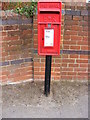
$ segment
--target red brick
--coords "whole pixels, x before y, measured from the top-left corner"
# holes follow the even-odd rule
[[[73,71],[73,68],[71,67],[67,67],[69,68],[63,68],[60,70],[65,71]]]
[[[40,60],[42,61],[40,62],[45,62],[45,58]]]
[[[84,77],[89,75],[88,74],[87,72],[78,72],[77,74],[83,77],[84,75]]]
[[[8,56],[8,52],[2,52],[2,57],[7,56]]]
[[[55,73],[57,70],[59,73],[61,68],[60,67],[56,68],[54,69]]]
[[[88,46],[81,46],[81,50],[87,50],[88,52]]]
[[[3,31],[3,27],[4,26],[0,25],[0,31]]]
[[[61,65],[63,66],[61,67],[67,67],[67,63],[65,63]]]
[[[45,71],[45,67],[43,67],[39,69],[42,71]],[[51,67],[51,69],[52,69],[52,68]]]
[[[83,39],[84,41],[88,41],[88,37],[85,37],[84,35]]]
[[[55,76],[54,80],[60,80],[61,78],[61,76]]]
[[[82,79],[87,80],[88,80],[88,75],[87,77],[85,76],[79,76],[78,74],[77,79],[80,80],[84,80]]]
[[[19,25],[19,30],[28,30],[26,29],[31,30],[32,28],[32,24],[29,24],[25,25]]]
[[[8,36],[20,36],[22,34],[20,30],[15,30],[13,31],[9,31],[7,32]]]
[[[27,76],[23,76],[15,77],[13,81],[14,82],[25,80],[33,78],[32,77],[32,75],[25,75]]]
[[[64,35],[64,40],[70,40],[70,35]]]
[[[40,72],[39,70],[38,72],[36,71],[33,73],[36,75],[45,75],[45,71]]]
[[[71,9],[71,5],[66,5],[65,8],[67,9]]]
[[[37,24],[38,23],[36,18],[34,21],[34,24]]]
[[[31,34],[32,36],[32,30],[23,30],[23,34]]]
[[[34,44],[38,44],[38,43],[37,39],[34,39]]]
[[[32,71],[32,64],[28,67],[23,67],[19,68],[14,72],[18,73],[17,72],[19,73],[23,71]],[[30,66],[31,66],[31,67],[30,68]]]
[[[73,28],[69,25],[66,25],[64,26],[65,30],[71,30]]]
[[[65,21],[65,25],[70,25],[70,26],[78,26],[79,23],[78,21],[68,20]],[[77,27],[75,27],[75,29],[77,30]],[[72,28],[74,28],[72,27]],[[74,30],[74,29],[73,30]]]
[[[88,45],[88,41],[77,41],[77,45]]]
[[[1,79],[2,77],[2,81],[6,80],[8,78],[7,75],[2,75]]]
[[[62,59],[69,58],[69,55],[65,54],[63,54]]]
[[[40,63],[36,62],[35,61],[34,66],[39,66],[37,67],[41,66],[45,66],[45,63]]]
[[[0,43],[2,43],[2,35],[0,38]]]
[[[68,15],[65,15],[65,19],[68,20],[72,20],[72,16]]]
[[[87,21],[88,21],[88,16],[84,16],[84,20]]]
[[[72,55],[70,55],[70,58],[76,58],[80,57],[76,54]]]
[[[67,72],[67,75],[71,75],[72,76],[78,74],[75,72]]]
[[[71,40],[82,40],[83,38],[84,37],[78,36],[71,36]]]
[[[76,60],[77,63],[88,63],[88,60]]]
[[[83,59],[88,59],[88,55],[80,55],[80,58]]]
[[[74,67],[72,68],[77,67],[80,65],[78,64],[69,64],[69,67]]]
[[[73,16],[73,20],[78,21],[83,19],[83,17],[81,16]]]
[[[82,26],[88,26],[88,21],[80,21],[79,25]]]
[[[4,26],[4,30],[17,30],[18,29],[18,25],[15,25],[11,26]]]
[[[63,73],[61,70],[61,75],[64,76],[62,75],[67,75],[67,71],[63,71]]]
[[[80,50],[80,46],[70,46],[70,49],[73,50]]]
[[[77,34],[80,36],[88,36],[88,32],[83,31],[85,32],[81,31]]]
[[[84,26],[83,29],[84,31],[88,31],[88,26]]]
[[[8,77],[8,79],[13,78],[19,77],[20,75],[19,71],[18,73],[10,74]]]
[[[68,45],[64,45],[63,49],[64,48],[65,49],[69,49],[69,46]]]
[[[59,64],[52,64],[52,67],[60,67],[61,65],[61,63],[57,63]]]
[[[9,51],[7,52],[12,51],[17,51],[21,49],[21,46],[10,46],[6,48],[5,47],[5,51]]]
[[[83,29],[83,27],[82,26],[74,25],[72,26],[72,30],[77,31],[82,31]]]
[[[40,59],[38,58],[33,60],[35,61],[33,62],[40,62]]]
[[[34,39],[38,39],[38,35],[34,35]]]
[[[38,28],[36,23],[35,25],[34,23],[33,28],[33,29],[37,29]]]
[[[75,6],[73,4],[71,7],[71,10],[75,10]]]
[[[0,32],[0,33],[2,36],[6,36],[7,34],[7,32]]]
[[[10,74],[10,72],[8,71],[2,71],[2,75],[4,76],[5,74],[6,76]]]
[[[55,63],[61,63],[61,59],[55,59]]]
[[[82,71],[80,72],[86,71],[86,68],[74,68],[74,71],[78,71],[76,72]]]
[[[18,54],[17,56],[13,55],[14,56],[6,56],[6,58],[4,59],[9,60],[18,59]]]
[[[74,78],[71,76],[67,75],[63,75],[62,74],[61,79],[68,80],[72,80]]]
[[[66,32],[65,30],[65,35],[70,35],[68,36],[73,35],[77,35],[79,33],[76,31],[67,30]]]
[[[32,75],[32,71],[22,71],[21,70],[20,75],[24,76],[28,75]]]
[[[88,63],[83,64],[85,63],[80,63],[80,67],[81,67],[85,68],[83,67],[88,68]]]
[[[68,41],[65,41],[64,39],[64,43],[63,41],[64,45],[76,45],[76,40],[74,37],[75,40],[71,41],[72,40]]]
[[[15,36],[11,37],[4,37],[3,40],[6,41],[14,40],[18,40],[19,37],[18,36]]]

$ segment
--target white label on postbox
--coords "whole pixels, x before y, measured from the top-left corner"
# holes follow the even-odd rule
[[[44,46],[47,47],[53,47],[54,45],[54,29],[45,29],[44,32]]]

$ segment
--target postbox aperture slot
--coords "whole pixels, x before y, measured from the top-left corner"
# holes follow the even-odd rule
[[[60,13],[60,9],[48,9],[50,8],[47,9],[41,8],[39,9],[40,13]]]
[[[44,11],[42,12],[41,10],[40,14],[59,14],[59,12],[55,12],[57,11],[54,12],[48,11]]]

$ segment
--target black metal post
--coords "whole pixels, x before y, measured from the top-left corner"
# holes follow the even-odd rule
[[[52,58],[51,54],[50,56],[46,55],[46,59],[45,72],[45,87],[44,92],[47,97],[48,95],[49,93],[50,95],[50,87],[51,73],[51,68]]]

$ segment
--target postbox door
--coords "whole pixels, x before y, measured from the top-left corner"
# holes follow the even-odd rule
[[[40,43],[39,50],[39,54],[40,52],[42,56],[42,53],[46,53],[48,55],[52,55],[50,54],[57,55],[61,52],[59,51],[60,49],[60,39],[59,41],[60,37],[60,26],[58,25],[52,25],[51,28],[48,28],[47,25],[43,24],[45,25],[40,25],[40,36],[41,34],[40,38],[40,42],[39,45]],[[49,40],[51,39],[47,38],[47,41],[45,41],[46,37],[45,39],[45,32],[46,30],[51,32],[48,34],[52,34],[47,36],[52,36],[50,38],[54,40]],[[45,43],[45,42],[48,42],[46,46]]]

